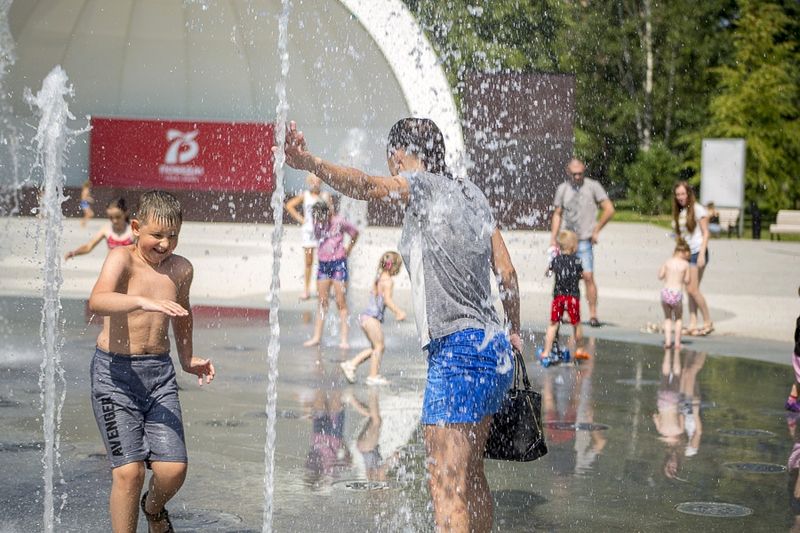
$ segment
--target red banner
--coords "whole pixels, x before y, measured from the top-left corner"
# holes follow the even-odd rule
[[[105,118],[92,117],[89,170],[91,182],[97,186],[129,188],[148,188],[235,191],[271,191],[273,187],[273,161],[271,149],[274,141],[274,128],[272,124],[252,123],[195,122]]]

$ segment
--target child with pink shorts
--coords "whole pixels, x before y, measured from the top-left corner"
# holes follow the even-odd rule
[[[304,343],[306,347],[319,345],[322,337],[324,318],[328,310],[330,288],[334,289],[335,298],[340,314],[341,322],[339,347],[345,349],[349,348],[348,337],[349,330],[348,319],[349,313],[346,300],[346,290],[348,279],[347,259],[359,235],[358,229],[351,223],[339,216],[333,214],[330,206],[325,202],[316,202],[312,208],[315,236],[318,241],[318,261],[317,282],[319,305],[312,338]],[[345,235],[349,236],[349,242],[345,245]]]
[[[665,337],[664,348],[674,347],[679,349],[681,345],[681,332],[683,303],[682,298],[684,285],[688,284],[690,279],[689,260],[691,252],[689,246],[683,239],[679,239],[675,247],[672,257],[665,261],[658,272],[658,278],[664,281],[664,286],[661,291],[660,298],[665,317],[664,322],[664,331]],[[675,334],[674,345],[672,341],[672,335],[673,321]]]

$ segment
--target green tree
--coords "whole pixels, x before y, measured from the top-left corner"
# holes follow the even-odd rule
[[[632,201],[639,211],[645,214],[656,215],[670,212],[671,207],[672,187],[680,166],[680,159],[674,154],[661,142],[656,142],[647,150],[641,150],[633,163],[625,168],[625,177],[628,184],[628,193],[627,198]]]
[[[735,59],[731,64],[714,69],[718,76],[720,90],[710,103],[711,121],[702,133],[706,137],[741,137],[747,141],[746,197],[771,211],[782,208],[797,207],[800,202],[800,128],[798,99],[800,98],[796,33],[797,25],[780,4],[764,1],[740,0],[741,14],[734,33]],[[695,139],[695,166],[699,158],[699,141]]]

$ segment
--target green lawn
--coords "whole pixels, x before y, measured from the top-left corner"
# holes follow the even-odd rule
[[[668,214],[658,215],[646,215],[632,209],[617,206],[613,221],[620,222],[648,223],[668,229],[672,229],[672,216]],[[752,239],[752,232],[749,217],[745,217],[745,224],[744,232],[742,239]],[[761,240],[770,240],[769,227],[770,222],[762,222]],[[800,242],[800,235],[781,235],[781,242]],[[719,238],[727,238],[727,232],[724,232]]]

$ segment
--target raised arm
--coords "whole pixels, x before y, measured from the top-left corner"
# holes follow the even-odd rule
[[[129,251],[123,247],[112,250],[108,255],[89,299],[89,307],[92,312],[101,316],[106,316],[114,314],[128,313],[138,310],[161,312],[169,316],[177,316],[189,314],[186,310],[177,303],[167,300],[156,300],[140,296],[126,294],[118,290],[121,285],[126,282],[129,274],[131,260]]]
[[[302,203],[303,199],[303,195],[299,194],[291,198],[285,205],[286,210],[293,219],[300,224],[304,224],[304,216],[297,211],[297,207]]]
[[[90,241],[84,244],[72,251],[68,252],[65,256],[65,261],[79,255],[89,254],[100,242],[106,238],[105,230],[100,230],[94,235]]]
[[[401,176],[385,177],[373,176],[354,168],[334,164],[312,154],[307,150],[306,143],[303,133],[297,130],[296,122],[291,121],[287,127],[285,148],[286,162],[290,167],[311,172],[339,192],[349,197],[362,200],[381,199],[407,204],[409,195],[409,188],[407,180]]]
[[[491,239],[492,247],[492,268],[498,278],[500,296],[507,322],[510,326],[510,339],[513,347],[521,351],[523,347],[520,333],[521,329],[520,320],[520,302],[517,275],[504,241],[499,229],[495,229]]]

